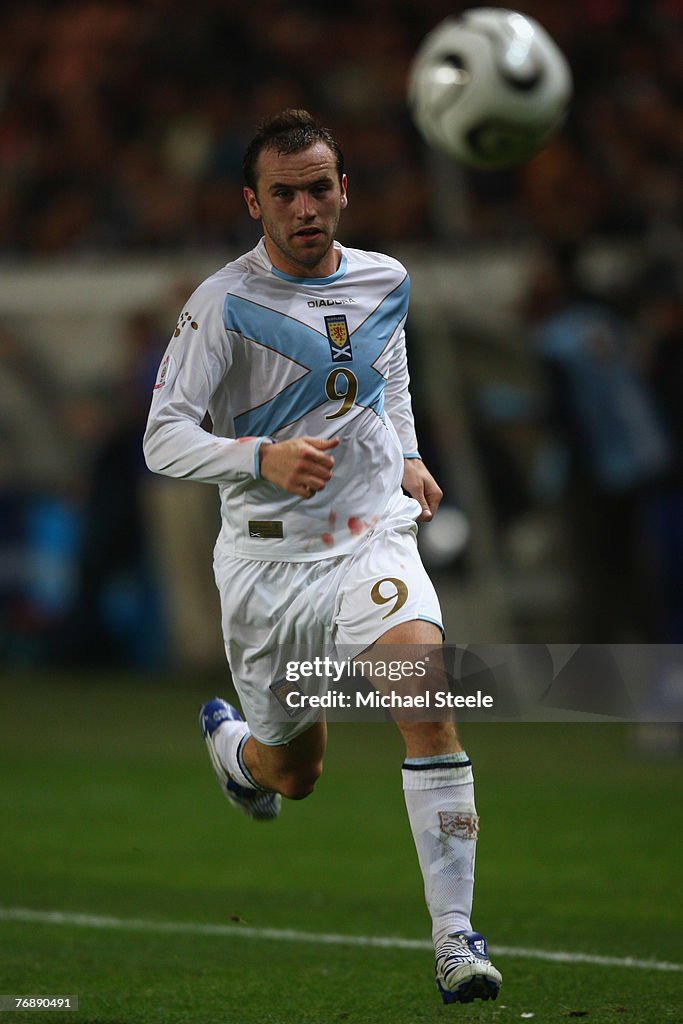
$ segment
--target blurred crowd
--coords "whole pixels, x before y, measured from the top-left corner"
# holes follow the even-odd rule
[[[333,129],[348,153],[352,199],[345,225],[346,242],[363,246],[438,239],[442,207],[450,197],[434,190],[424,172],[426,154],[406,110],[405,87],[409,63],[422,37],[443,18],[473,4],[443,0],[350,0],[346,4],[307,0],[202,0],[194,5],[171,0],[22,0],[3,4],[0,16],[0,246],[7,255],[239,245],[249,227],[240,214],[240,158],[257,118],[287,106],[306,106]],[[461,184],[465,214],[461,225],[465,239],[486,241],[535,234],[549,241],[581,240],[592,234],[638,236],[646,243],[680,223],[683,175],[683,3],[679,0],[528,0],[519,6],[544,24],[568,56],[577,86],[566,131],[539,157],[515,172],[468,176]]]
[[[173,0],[12,0],[0,10],[0,258],[15,263],[24,259],[242,250],[256,238],[241,197],[241,154],[258,118],[287,106],[305,106],[332,129],[346,153],[351,198],[340,236],[349,245],[392,251],[404,243],[467,254],[469,247],[535,245],[541,255],[519,315],[519,362],[537,367],[539,387],[530,402],[523,391],[471,396],[475,443],[500,538],[544,508],[561,510],[563,555],[552,557],[572,581],[564,633],[538,640],[683,642],[683,109],[683,0],[530,0],[517,6],[543,23],[569,57],[576,91],[565,128],[539,156],[512,171],[478,174],[441,162],[423,146],[406,109],[405,84],[410,61],[422,37],[443,18],[473,4],[436,0],[260,1],[203,0],[192,6]],[[45,367],[6,326],[0,328],[0,663],[162,666],[170,661],[209,668],[222,658],[215,598],[193,566],[209,567],[216,512],[212,489],[149,479],[139,447],[152,382],[180,297],[171,297],[172,309],[138,311],[127,322],[123,372],[98,393],[64,395]],[[630,245],[637,255],[620,291],[598,292],[580,271],[586,248],[595,242]],[[426,406],[417,410],[428,440],[430,427]]]

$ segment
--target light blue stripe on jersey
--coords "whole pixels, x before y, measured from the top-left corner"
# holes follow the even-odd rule
[[[409,281],[407,274],[402,282],[380,302],[374,311],[351,335],[353,360],[342,363],[333,363],[326,335],[284,313],[236,295],[227,294],[224,305],[224,322],[226,329],[273,350],[295,361],[309,371],[257,407],[235,417],[235,437],[270,435],[301,418],[329,400],[325,385],[331,370],[338,365],[352,371],[359,382],[355,405],[373,409],[379,416],[383,415],[384,378],[372,365],[386,346],[407,311]]]

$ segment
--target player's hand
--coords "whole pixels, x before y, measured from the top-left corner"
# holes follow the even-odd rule
[[[261,476],[289,492],[308,499],[324,488],[331,477],[335,459],[326,452],[338,445],[339,439],[326,439],[303,436],[286,441],[261,445],[259,452]]]
[[[402,486],[412,497],[419,501],[422,508],[422,513],[418,518],[418,522],[429,522],[436,513],[443,496],[443,492],[420,459],[405,459]]]

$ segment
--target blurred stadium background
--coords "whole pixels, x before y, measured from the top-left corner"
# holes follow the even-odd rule
[[[404,95],[407,67],[419,41],[441,18],[468,5],[436,0],[332,3],[145,0],[141,3],[22,0],[3,4],[0,25],[0,661],[6,666],[219,667],[223,659],[209,556],[217,518],[213,489],[151,478],[142,465],[138,444],[156,366],[185,298],[204,275],[253,244],[255,228],[242,207],[239,157],[258,117],[287,105],[307,106],[337,134],[347,155],[351,200],[339,234],[346,244],[388,251],[405,261],[414,282],[409,330],[415,402],[424,455],[444,486],[449,511],[421,539],[444,599],[450,641],[672,642],[683,638],[681,508],[682,275],[683,3],[617,0],[529,1],[523,7],[549,29],[571,60],[576,92],[568,123],[544,152],[517,170],[484,174],[467,172],[425,148],[410,122]],[[542,335],[576,298],[577,289],[596,300],[584,326],[596,359],[584,367],[599,417],[582,424],[567,367],[549,357]],[[590,457],[606,437],[628,466],[621,478],[602,474]],[[613,404],[637,393],[626,429],[609,422]]]

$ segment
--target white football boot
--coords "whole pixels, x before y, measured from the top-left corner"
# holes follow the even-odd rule
[[[445,1003],[467,1003],[477,999],[487,1000],[496,999],[502,982],[502,976],[489,960],[487,943],[483,936],[476,932],[457,932],[449,935],[436,950],[436,983]]]

